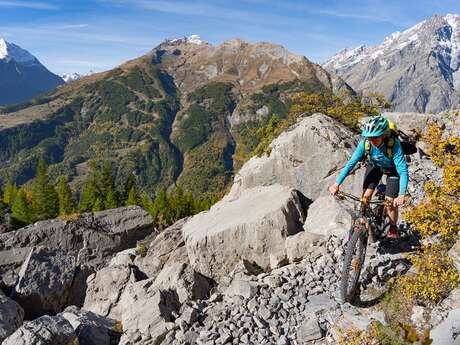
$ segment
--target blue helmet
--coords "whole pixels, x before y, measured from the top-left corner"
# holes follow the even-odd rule
[[[367,137],[378,137],[386,133],[389,128],[389,123],[387,119],[385,117],[381,116],[377,116],[372,118],[365,124],[362,134],[362,136]]]

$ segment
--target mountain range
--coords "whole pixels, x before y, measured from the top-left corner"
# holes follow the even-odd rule
[[[435,113],[458,106],[460,98],[460,15],[448,14],[444,16],[435,15],[402,32],[396,32],[385,38],[382,44],[371,46],[362,45],[352,49],[348,48],[342,50],[322,65],[327,70],[342,77],[355,90],[364,94],[376,92],[384,95],[397,111],[411,111]]]
[[[42,65],[38,59],[27,51],[16,45],[0,38],[0,105],[4,105],[23,102],[27,101],[34,97],[49,91],[64,83],[60,77],[50,72],[46,67]]]
[[[64,85],[46,95],[22,105],[3,108],[4,115],[0,117],[0,180],[14,179],[21,184],[34,176],[34,167],[39,156],[45,156],[54,176],[68,174],[74,183],[80,183],[88,171],[91,161],[110,160],[116,168],[116,183],[121,186],[129,174],[134,174],[140,186],[149,190],[179,182],[197,194],[223,190],[243,161],[244,152],[249,152],[258,142],[256,130],[265,125],[272,113],[285,118],[290,105],[290,95],[303,91],[320,93],[327,89],[335,94],[353,93],[350,87],[338,77],[332,76],[319,65],[312,63],[303,56],[293,54],[281,46],[269,43],[250,43],[237,39],[227,41],[218,46],[208,44],[195,36],[164,42],[144,56],[126,63],[110,71],[91,75]]]

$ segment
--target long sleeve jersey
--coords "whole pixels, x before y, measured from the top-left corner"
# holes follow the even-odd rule
[[[386,155],[387,149],[384,142],[380,147],[376,147],[369,143],[370,144],[369,161],[375,166],[381,167],[385,169],[396,169],[396,170],[400,177],[399,194],[401,196],[405,195],[407,189],[408,181],[407,163],[399,139],[395,138],[393,149],[393,158],[388,158]],[[362,139],[359,143],[356,149],[349,160],[341,171],[335,182],[340,185],[358,162],[362,159],[365,154],[365,139]]]

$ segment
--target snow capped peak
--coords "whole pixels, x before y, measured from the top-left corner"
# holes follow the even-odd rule
[[[7,45],[6,41],[2,38],[0,38],[0,59],[4,59],[8,54],[7,49]]]
[[[207,42],[201,39],[202,38],[198,35],[194,34],[187,37],[185,36],[182,38],[172,39],[167,39],[162,43],[166,44],[179,45],[177,44],[189,43],[197,45],[200,45],[207,44]]]
[[[77,80],[83,77],[84,76],[78,73],[64,73],[61,77],[66,83],[72,81]]]
[[[199,35],[194,34],[188,37],[187,38],[187,42],[199,45],[204,44],[207,42],[203,41]]]
[[[402,32],[397,31],[387,36],[380,45],[366,47],[360,46],[353,49],[344,49],[329,59],[323,66],[327,68],[331,68],[336,70],[344,68],[346,69],[358,63],[370,63],[377,60],[380,65],[386,65],[389,59],[396,54],[398,54],[404,49],[411,49],[419,47],[426,47],[426,49],[432,49],[434,45],[440,47],[445,50],[446,54],[453,55],[460,51],[460,15],[454,14],[448,14],[442,17],[440,16],[435,16],[427,20],[422,21]],[[451,34],[446,34],[446,32],[438,29],[443,25],[447,25],[451,27]]]
[[[31,54],[27,51],[16,45],[12,43],[8,42],[2,38],[0,38],[0,59],[14,60],[19,63],[28,64],[37,62],[37,59]]]

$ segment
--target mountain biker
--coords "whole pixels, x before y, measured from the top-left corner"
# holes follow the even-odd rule
[[[386,184],[385,199],[387,200],[386,209],[390,224],[389,232],[387,236],[391,238],[399,238],[397,225],[398,213],[398,207],[404,204],[408,181],[407,163],[398,138],[394,137],[393,151],[391,159],[388,157],[387,148],[387,140],[392,134],[389,126],[389,122],[384,116],[377,116],[369,120],[365,125],[362,135],[363,139],[359,143],[353,154],[341,171],[334,184],[329,187],[330,194],[334,195],[339,191],[339,187],[358,162],[363,159],[366,154],[366,141],[370,143],[367,156],[367,164],[363,184],[363,199],[370,200],[376,187],[384,174],[387,176]]]

